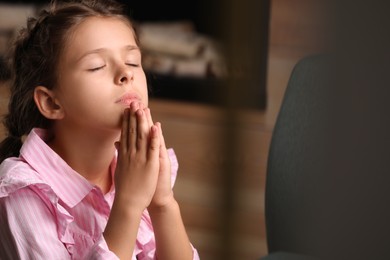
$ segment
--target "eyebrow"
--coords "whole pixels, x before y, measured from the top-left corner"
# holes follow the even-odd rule
[[[104,52],[108,50],[107,48],[99,48],[87,52],[82,55],[77,60],[78,63],[80,61],[87,56],[92,54],[96,54]],[[127,45],[123,47],[123,50],[129,51],[138,50],[140,51],[140,48],[138,46],[132,45]]]

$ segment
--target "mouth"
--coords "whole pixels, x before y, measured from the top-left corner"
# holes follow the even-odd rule
[[[130,106],[131,103],[135,101],[141,102],[139,101],[141,101],[140,97],[136,94],[134,94],[126,93],[118,99],[117,99],[115,103],[121,104],[123,105]]]

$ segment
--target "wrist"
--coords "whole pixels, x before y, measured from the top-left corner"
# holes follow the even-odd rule
[[[143,212],[146,208],[143,204],[133,200],[134,199],[128,199],[127,197],[123,197],[118,194],[116,194],[113,204],[111,212],[114,211],[120,211],[123,216],[141,216]]]
[[[103,235],[109,249],[122,259],[123,258],[130,259],[129,252],[133,252],[135,247],[136,239],[143,212],[139,207],[133,207],[126,205],[124,201],[118,200],[114,200],[114,201],[107,224],[103,233]]]
[[[173,196],[170,197],[170,198],[163,203],[157,204],[159,205],[153,204],[152,204],[148,207],[148,211],[152,217],[153,214],[154,215],[163,214],[169,212],[171,212],[179,208],[179,206],[177,202]]]

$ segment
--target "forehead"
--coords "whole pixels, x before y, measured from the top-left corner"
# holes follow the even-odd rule
[[[124,18],[114,17],[89,17],[73,28],[66,37],[64,47],[64,54],[71,55],[78,55],[91,50],[102,48],[112,49],[119,48],[130,45],[137,46],[133,29],[129,21],[125,20]]]

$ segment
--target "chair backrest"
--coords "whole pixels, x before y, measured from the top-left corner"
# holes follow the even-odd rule
[[[361,107],[352,94],[347,92],[354,89],[349,85],[344,85],[343,79],[350,84],[350,79],[336,76],[342,66],[334,66],[329,57],[319,55],[305,58],[298,62],[291,75],[274,130],[269,153],[266,185],[265,206],[267,239],[269,252],[289,252],[318,257],[322,259],[390,259],[390,172],[389,141],[383,138],[383,131],[376,132],[365,126],[370,120],[365,116],[381,110],[369,108],[369,102],[364,103],[365,98],[374,98],[363,95],[367,90],[355,88],[356,94],[362,101]],[[376,113],[377,120],[373,123],[376,127],[381,125],[380,116]],[[390,108],[389,104],[382,109]],[[385,113],[390,115],[390,109]],[[389,128],[385,122],[383,126]]]

